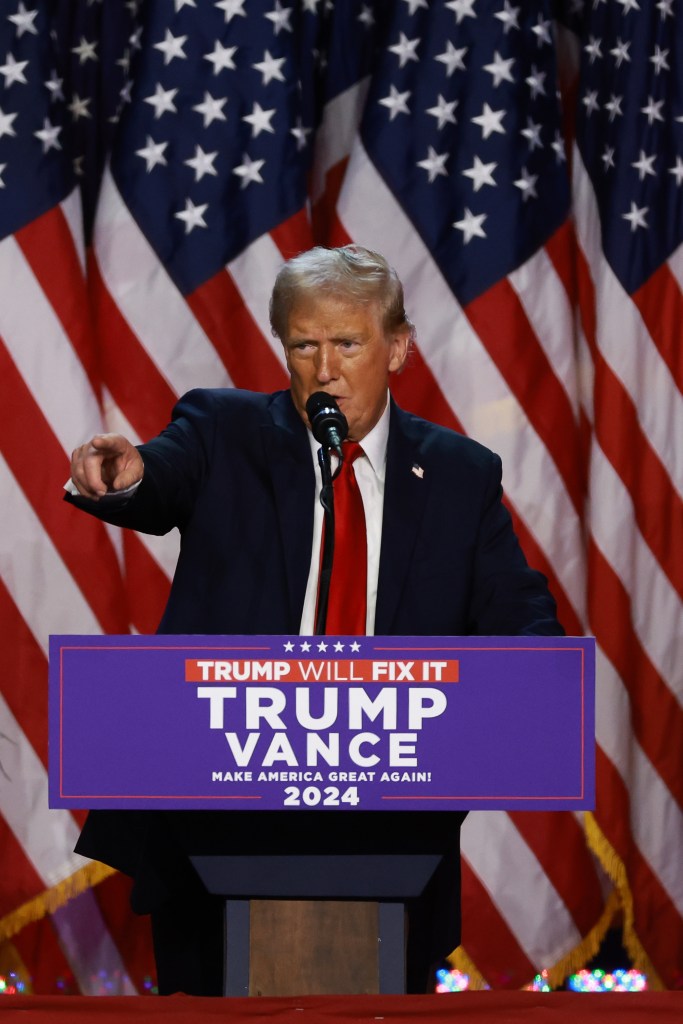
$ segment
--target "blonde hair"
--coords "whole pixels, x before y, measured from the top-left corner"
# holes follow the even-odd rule
[[[413,341],[415,333],[413,325],[405,313],[403,287],[395,271],[381,254],[357,245],[348,245],[332,249],[318,246],[304,252],[285,263],[276,278],[270,302],[270,323],[273,334],[284,341],[292,309],[299,297],[310,292],[327,293],[364,304],[378,302],[381,311],[384,330],[390,332],[406,326]]]

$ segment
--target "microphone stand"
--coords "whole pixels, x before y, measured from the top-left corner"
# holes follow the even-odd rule
[[[324,511],[323,549],[322,553],[315,626],[315,635],[324,635],[325,633],[330,583],[334,557],[335,535],[335,522],[333,480],[338,474],[341,468],[342,458],[340,457],[339,465],[333,477],[331,470],[330,450],[322,445],[318,450],[317,455],[322,477],[322,486],[320,494],[320,502]]]

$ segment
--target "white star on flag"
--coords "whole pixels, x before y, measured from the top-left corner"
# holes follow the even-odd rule
[[[223,108],[228,101],[226,97],[218,98],[213,97],[208,91],[204,91],[204,98],[202,102],[193,106],[192,109],[203,115],[203,125],[206,129],[215,120],[227,121]]]
[[[187,198],[185,209],[174,214],[174,216],[184,222],[185,226],[185,233],[188,234],[196,227],[207,227],[203,215],[208,207],[207,203],[196,206],[190,198]]]
[[[232,59],[238,47],[228,47],[224,46],[218,41],[215,42],[214,50],[210,53],[205,55],[203,58],[214,65],[214,75],[218,75],[222,70],[229,69],[233,70],[237,67]]]
[[[433,146],[429,146],[427,158],[417,162],[417,166],[428,171],[429,179],[429,183],[433,182],[438,175],[448,176],[445,167],[445,163],[448,158],[449,153],[437,154]]]
[[[188,59],[183,48],[187,40],[187,35],[181,36],[173,36],[170,29],[166,29],[164,41],[154,44],[154,48],[163,53],[164,57],[164,65],[168,65],[175,59]]]
[[[145,147],[135,151],[135,153],[146,161],[146,171],[149,172],[157,165],[167,166],[167,161],[163,153],[168,146],[168,142],[155,143],[151,136],[147,135]]]
[[[251,182],[264,183],[260,173],[261,169],[265,163],[265,159],[253,160],[246,154],[243,155],[243,163],[234,168],[232,173],[238,176],[242,179],[241,184],[242,189],[246,188]]]
[[[183,162],[195,171],[195,182],[199,181],[207,174],[215,176],[218,174],[213,162],[218,155],[217,151],[209,153],[205,152],[198,144],[195,148],[195,156]]]
[[[454,222],[453,226],[457,229],[463,232],[463,241],[466,245],[475,237],[485,238],[486,234],[482,226],[487,216],[486,214],[475,215],[466,207],[464,213],[462,220]]]

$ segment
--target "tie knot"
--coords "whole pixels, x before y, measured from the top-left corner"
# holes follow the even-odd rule
[[[354,463],[356,459],[364,455],[364,451],[362,447],[358,442],[348,441],[343,441],[342,450],[344,458],[344,464],[350,466]]]

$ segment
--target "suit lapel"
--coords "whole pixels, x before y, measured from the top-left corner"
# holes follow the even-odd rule
[[[429,480],[420,475],[422,461],[420,437],[411,429],[412,418],[397,407],[392,401],[389,439],[388,444],[378,591],[374,633],[389,635],[413,556],[414,546],[422,519],[429,488]]]
[[[310,566],[315,478],[307,430],[292,402],[290,392],[286,391],[275,395],[269,409],[272,421],[262,427],[268,469],[270,473],[279,523],[281,542],[288,586],[289,610],[294,629],[298,631]]]

